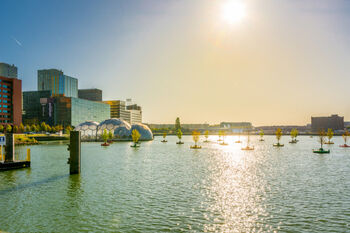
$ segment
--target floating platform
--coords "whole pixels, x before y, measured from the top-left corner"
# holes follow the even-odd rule
[[[163,140],[160,142],[166,143],[167,141],[168,140]]]
[[[325,154],[328,153],[326,154],[330,153],[330,150],[325,150],[322,148],[321,148],[317,150],[313,150],[313,153],[324,154]]]
[[[284,144],[282,144],[276,143],[278,144],[273,144],[274,147],[284,147]]]
[[[201,149],[203,147],[199,146],[192,146],[189,148],[194,149]]]
[[[254,147],[252,147],[246,146],[248,147],[241,148],[241,150],[254,150]]]
[[[177,144],[184,144],[184,142],[180,141],[178,142],[175,143]]]
[[[339,146],[345,148],[350,147],[350,145],[344,144],[345,145],[341,145]]]
[[[29,161],[15,161],[13,162],[0,162],[0,171],[3,171],[15,169],[26,168],[30,167],[31,162]]]

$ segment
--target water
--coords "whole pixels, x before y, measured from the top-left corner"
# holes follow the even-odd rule
[[[218,232],[345,232],[350,231],[350,149],[338,147],[342,142],[341,137],[334,137],[335,145],[325,146],[331,148],[331,154],[325,155],[312,154],[312,148],[318,148],[317,138],[299,137],[299,144],[288,144],[289,136],[281,138],[286,147],[278,148],[271,147],[276,138],[265,136],[266,142],[259,142],[257,137],[252,137],[252,143],[255,147],[254,151],[240,151],[242,145],[233,143],[237,138],[227,137],[228,146],[221,146],[216,143],[201,143],[203,150],[192,150],[188,147],[193,144],[190,137],[184,137],[185,145],[175,145],[176,138],[170,136],[167,143],[160,143],[162,138],[158,137],[153,142],[143,142],[138,149],[130,148],[130,143],[116,143],[107,148],[100,147],[98,143],[82,143],[82,175],[68,176],[69,168],[67,164],[68,153],[66,143],[49,143],[37,146],[31,146],[32,156],[32,168],[0,173],[0,231],[13,232],[24,231],[39,232],[74,232],[83,231],[106,232],[159,232],[163,231]],[[210,140],[215,141],[217,137],[212,136]]]

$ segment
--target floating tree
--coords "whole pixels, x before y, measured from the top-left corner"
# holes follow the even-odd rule
[[[329,141],[324,143],[327,144],[333,144],[335,143],[330,140],[333,138],[334,134],[333,130],[330,128],[328,128],[327,134],[328,140]]]
[[[330,150],[324,150],[323,148],[323,144],[326,144],[326,134],[324,130],[320,130],[319,133],[319,139],[320,145],[321,147],[317,150],[313,150],[314,153],[318,153],[321,154],[326,153],[330,153]]]
[[[209,135],[209,131],[207,129],[204,133],[204,135],[206,139],[204,142],[207,142],[205,143],[209,142],[208,139]]]
[[[282,136],[283,135],[282,130],[281,128],[278,128],[275,133],[276,133],[276,135],[277,143],[272,146],[279,147],[283,147],[284,145],[285,144],[280,144],[280,140]]]
[[[192,149],[201,149],[201,146],[198,146],[197,144],[199,140],[200,132],[196,131],[193,131],[192,134],[193,140],[195,143],[195,145],[190,147]]]
[[[242,141],[240,141],[240,138],[242,129],[240,129],[238,133],[238,140],[234,142],[237,143],[242,143]]]
[[[258,140],[260,141],[264,141],[264,137],[263,139],[264,135],[264,131],[261,129],[259,132],[260,139]]]
[[[297,129],[292,129],[290,133],[291,137],[292,140],[288,143],[297,143],[298,142],[297,138],[298,134],[299,133]]]
[[[113,139],[113,134],[111,129],[108,133],[108,142],[111,143]]]
[[[227,145],[229,144],[225,143],[226,133],[226,131],[222,130],[221,133],[222,139],[223,137],[222,143],[219,144],[221,145]]]
[[[181,141],[183,133],[182,132],[180,128],[177,130],[177,136],[179,140],[179,141],[175,143],[177,144],[183,144],[185,143]]]
[[[134,143],[134,144],[130,146],[132,147],[139,147],[138,142],[139,144],[139,140],[141,136],[141,135],[137,129],[133,129],[131,135],[132,139]]]
[[[109,146],[109,143],[107,143],[109,137],[108,133],[106,129],[105,128],[102,134],[102,138],[104,142],[104,143],[100,145],[102,146]]]
[[[246,147],[242,148],[242,150],[254,150],[254,147],[250,147],[250,134],[248,130],[247,135],[247,143]]]
[[[340,145],[340,147],[350,147],[350,145],[347,145],[348,138],[349,138],[350,134],[347,129],[344,134],[342,136],[344,140],[344,145]]]
[[[160,142],[167,142],[166,138],[167,134],[167,132],[163,132],[163,140]]]
[[[221,136],[222,138],[222,130],[219,130],[218,135],[219,137],[218,141],[222,141]]]

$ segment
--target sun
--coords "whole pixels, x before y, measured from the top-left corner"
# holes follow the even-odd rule
[[[226,23],[233,24],[240,22],[246,15],[246,8],[244,3],[240,0],[228,0],[222,5],[221,10],[221,14],[222,18]]]

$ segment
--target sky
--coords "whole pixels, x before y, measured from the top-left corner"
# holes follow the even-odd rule
[[[350,80],[349,76],[350,62],[350,1],[342,0],[146,0],[90,0],[52,0],[48,1],[0,0],[0,62],[16,64],[24,91],[37,89],[37,69],[56,68],[63,70],[65,74],[79,79],[79,88],[102,88],[104,100],[131,98],[143,108],[143,121],[147,123],[174,123],[177,116],[183,123],[206,123],[215,124],[225,121],[249,121],[256,125],[303,125],[309,123],[311,116],[329,115],[336,113],[350,120]]]

